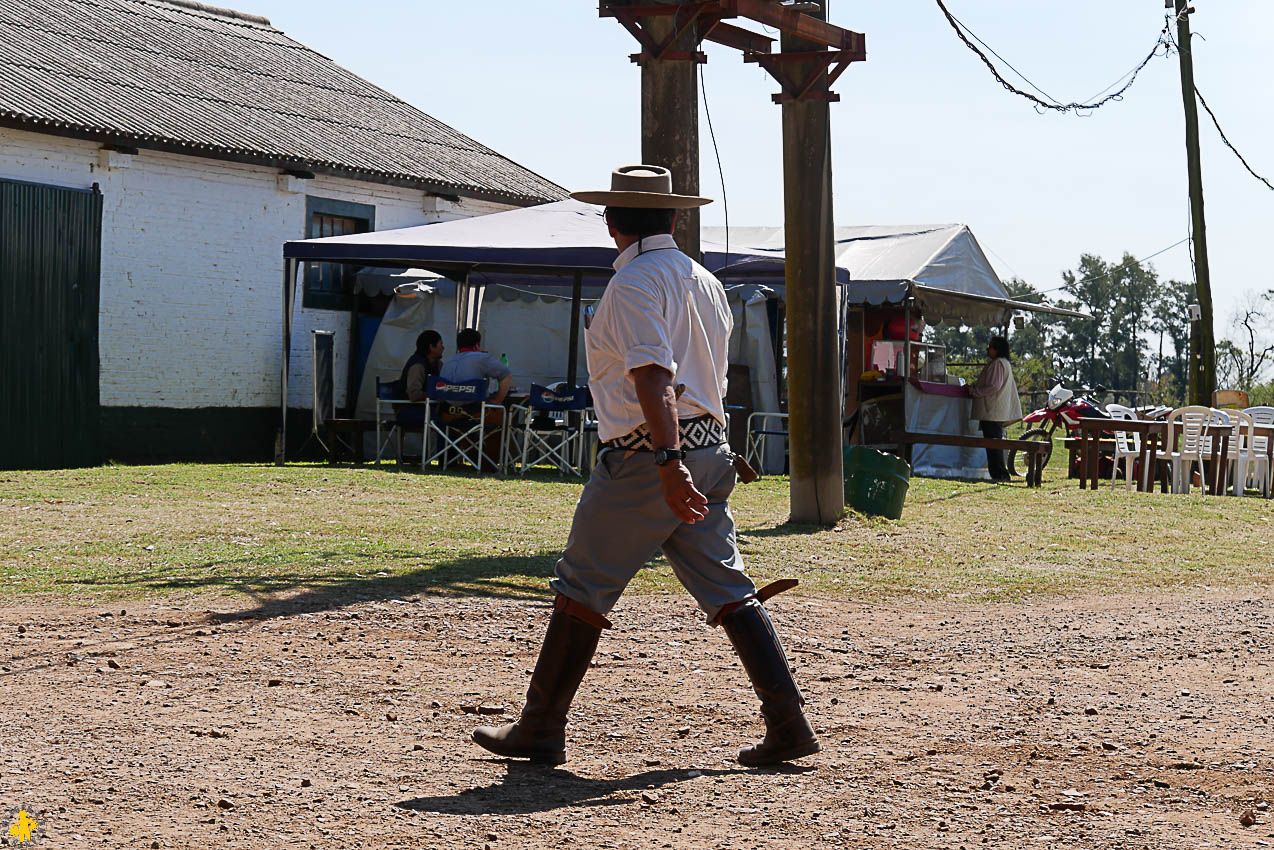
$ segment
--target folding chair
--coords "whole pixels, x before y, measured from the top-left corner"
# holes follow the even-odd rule
[[[563,387],[552,389],[532,384],[528,405],[514,405],[514,429],[520,429],[520,474],[525,476],[527,470],[542,463],[552,464],[564,475],[582,475],[584,447],[584,412],[592,402],[587,387]],[[516,417],[521,417],[520,427]]]
[[[752,412],[747,419],[747,445],[744,458],[759,471],[768,472],[765,466],[768,440],[772,438],[783,439],[786,451],[788,414],[780,412]]]
[[[502,419],[501,424],[488,426],[485,420],[488,410],[504,411],[503,405],[487,404],[488,382],[486,378],[462,382],[433,377],[428,383],[422,446],[422,470],[437,459],[440,469],[445,469],[457,460],[469,463],[481,474],[484,464],[503,472],[505,465],[504,451],[506,422]],[[500,457],[494,458],[485,450],[485,439],[493,429],[499,429]],[[438,444],[437,448],[431,447],[436,437]]]
[[[419,403],[413,403],[408,399],[399,379],[387,381],[376,378],[376,447],[375,464],[380,465],[384,449],[391,439],[395,440],[397,464],[401,465],[403,458],[403,434],[407,428],[424,426],[424,406]],[[382,433],[386,424],[390,426],[388,433]]]

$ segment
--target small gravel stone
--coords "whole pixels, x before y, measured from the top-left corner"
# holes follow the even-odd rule
[[[1251,810],[1246,810],[1239,816],[1239,822],[1242,826],[1247,827],[1255,825],[1256,821],[1256,814]]]
[[[227,798],[224,797],[219,799],[217,804],[220,809],[229,810],[235,808],[234,802]]]
[[[1085,811],[1087,807],[1086,803],[1070,801],[1056,802],[1049,804],[1049,809],[1056,811],[1072,811],[1081,812]]]

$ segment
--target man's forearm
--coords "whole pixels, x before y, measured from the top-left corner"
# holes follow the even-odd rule
[[[655,448],[679,448],[676,395],[672,375],[661,366],[651,365],[632,370],[631,375],[640,405]]]
[[[511,384],[511,376],[507,376],[500,380],[495,396],[490,399],[488,403],[495,404],[502,404],[508,394]]]

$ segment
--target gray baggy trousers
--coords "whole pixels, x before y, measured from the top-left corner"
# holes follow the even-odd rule
[[[727,502],[736,480],[730,450],[725,445],[688,451],[685,462],[698,488],[708,499],[708,516],[694,525],[681,522],[664,502],[658,472],[650,452],[603,449],[577,505],[566,549],[556,566],[556,578],[550,582],[553,589],[600,614],[608,614],[634,575],[661,549],[675,573],[711,621],[723,606],[755,596],[756,588],[747,575],[737,546],[734,521]]]

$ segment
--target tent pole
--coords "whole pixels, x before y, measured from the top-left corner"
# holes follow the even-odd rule
[[[290,349],[292,333],[292,320],[295,292],[295,283],[298,264],[297,259],[285,258],[282,300],[282,339],[280,415],[280,423],[275,445],[275,463],[280,466],[284,464],[286,456],[286,445],[288,398],[288,382],[290,366]]]
[[[578,351],[579,329],[582,295],[582,272],[576,271],[573,278],[571,313],[567,375],[567,383],[572,387],[576,386],[578,367]]]
[[[904,338],[905,342],[904,351],[904,367],[902,371],[902,377],[906,379],[911,377],[911,335],[912,313],[912,302],[909,298],[905,303],[905,319]]]

